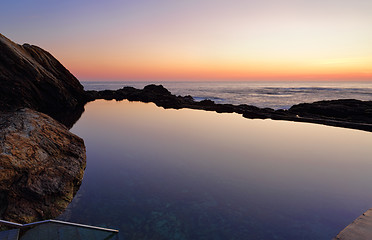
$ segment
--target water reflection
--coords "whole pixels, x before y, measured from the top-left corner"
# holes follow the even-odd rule
[[[85,113],[71,130],[84,139],[87,147],[87,167],[80,191],[61,218],[65,220],[121,229],[121,237],[125,239],[331,239],[340,230],[372,205],[371,173],[372,134],[360,131],[301,123],[265,120],[248,120],[236,114],[222,114],[192,110],[165,110],[152,104],[106,101],[96,101],[87,105]]]

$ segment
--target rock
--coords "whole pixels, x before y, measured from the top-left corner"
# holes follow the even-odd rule
[[[144,87],[144,89],[138,89],[131,87],[124,87],[118,90],[90,91],[86,92],[90,101],[97,99],[103,99],[110,100],[114,99],[119,101],[125,99],[132,101],[153,102],[157,105],[166,108],[173,108],[178,109],[182,107],[186,103],[194,102],[190,96],[182,97],[173,95],[165,88],[161,85],[156,85],[152,84]]]
[[[66,127],[45,114],[26,108],[15,111],[0,113],[0,218],[5,220],[22,223],[27,223],[40,220],[53,218],[59,215],[68,205],[77,191],[81,183],[86,163],[85,145],[82,139],[69,132]]]
[[[81,110],[87,101],[83,87],[75,77],[58,61],[49,53],[39,47],[27,44],[19,45],[13,42],[0,34],[0,111],[15,110],[13,109],[27,107],[45,113],[62,122],[64,117],[79,108]]]
[[[353,122],[370,123],[372,124],[372,101],[363,101],[352,99],[340,99],[342,100],[320,101],[312,103],[304,103],[292,106],[289,110],[289,114],[290,113],[296,114],[302,117],[310,117],[314,118],[319,117]]]
[[[161,95],[171,95],[171,92],[165,88],[161,85],[150,84],[150,85],[145,86],[143,90],[145,92],[147,92],[147,94],[152,93],[150,94]]]
[[[354,221],[339,233],[333,240],[361,240],[372,239],[372,209],[370,209],[360,216]]]

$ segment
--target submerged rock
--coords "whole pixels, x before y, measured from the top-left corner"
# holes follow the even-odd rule
[[[27,107],[47,114],[63,123],[65,116],[73,112],[78,108],[80,112],[86,102],[86,96],[83,87],[77,79],[57,60],[48,52],[36,46],[27,44],[19,45],[0,34],[0,111],[13,110],[17,108]]]
[[[66,127],[45,114],[29,109],[21,109],[16,111],[0,113],[0,218],[11,221],[25,223],[57,217],[67,206],[71,202],[81,183],[86,163],[86,156],[84,143],[82,139],[68,131]]]

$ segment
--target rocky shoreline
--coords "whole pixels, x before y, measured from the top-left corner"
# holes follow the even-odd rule
[[[369,209],[364,213],[356,219],[339,233],[333,240],[362,240],[371,239],[372,233],[372,209]]]
[[[0,219],[24,223],[56,217],[62,212],[75,195],[81,184],[86,164],[86,154],[83,140],[68,131],[80,117],[84,110],[84,105],[88,102],[98,99],[115,100],[120,101],[126,99],[130,101],[152,102],[160,107],[178,109],[185,108],[196,109],[221,113],[237,113],[246,118],[271,119],[313,123],[368,131],[372,133],[372,101],[362,101],[351,99],[313,102],[295,105],[287,110],[277,110],[246,105],[218,104],[210,100],[196,101],[190,96],[178,96],[174,95],[161,85],[149,85],[140,90],[132,87],[124,87],[118,90],[90,91],[85,91],[79,81],[59,62],[49,53],[38,47],[27,44],[19,45],[0,34]]]
[[[120,101],[125,99],[130,101],[153,102],[159,107],[177,109],[185,108],[209,111],[215,111],[219,113],[235,113],[242,114],[243,117],[253,119],[265,119],[282,120],[313,123],[339,127],[363,130],[372,132],[372,101],[363,101],[352,99],[346,99],[326,101],[322,101],[311,103],[303,103],[293,106],[287,110],[276,110],[269,108],[259,108],[254,106],[242,104],[241,105],[223,104],[218,104],[210,100],[196,101],[190,96],[178,96],[174,95],[161,85],[148,85],[142,89],[138,89],[131,87],[126,87],[116,90],[90,91],[86,91],[88,101],[93,101],[97,99],[114,100]]]

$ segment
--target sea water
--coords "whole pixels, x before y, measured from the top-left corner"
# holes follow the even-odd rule
[[[86,90],[103,90],[107,89],[114,90],[127,86],[132,86],[138,88],[142,88],[146,85],[152,83],[161,84],[174,94],[183,96],[190,95],[197,101],[208,99],[212,100],[218,103],[243,104],[253,105],[259,107],[267,107],[275,109],[287,109],[293,105],[305,102],[309,103],[324,100],[347,99],[354,99],[372,101],[372,82],[119,82],[108,82],[103,81],[99,82],[81,82]]]
[[[248,239],[257,240],[329,240],[356,218],[372,206],[372,160],[372,134],[368,132],[313,124],[282,121],[246,119],[237,114],[218,113],[186,109],[177,110],[160,108],[151,103],[98,100],[87,104],[85,112],[71,131],[84,139],[87,151],[87,166],[82,184],[77,194],[60,219],[85,224],[120,229],[120,239],[149,239],[196,240],[205,239],[222,240],[231,239],[244,240]]]

